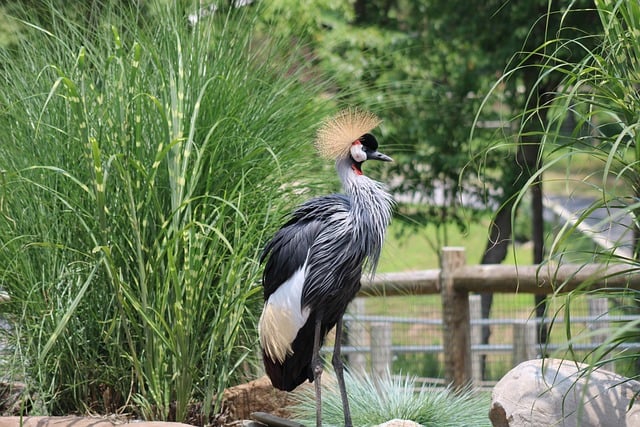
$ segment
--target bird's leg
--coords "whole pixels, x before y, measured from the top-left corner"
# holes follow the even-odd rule
[[[316,319],[314,338],[314,343],[312,363],[316,400],[316,426],[321,427],[322,423],[321,389],[321,377],[323,370],[322,361],[320,357],[321,327],[322,325],[321,317],[319,314]]]
[[[339,319],[336,325],[335,340],[332,362],[338,383],[342,401],[345,423],[345,427],[352,427],[351,415],[348,400],[344,378],[344,365],[341,356],[341,344],[343,329],[342,319]]]

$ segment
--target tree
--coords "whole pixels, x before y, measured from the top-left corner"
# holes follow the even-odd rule
[[[602,224],[628,227],[628,235],[612,241],[610,247],[590,249],[578,262],[585,263],[613,263],[624,266],[625,274],[637,271],[639,249],[637,240],[640,227],[638,220],[640,170],[638,166],[640,157],[638,128],[640,99],[638,95],[637,82],[640,60],[639,40],[640,4],[621,0],[596,0],[594,9],[588,11],[595,34],[583,33],[581,37],[572,26],[567,35],[560,29],[557,39],[530,54],[538,61],[523,62],[515,70],[538,76],[530,96],[540,98],[540,88],[552,81],[543,94],[554,100],[527,105],[522,115],[524,121],[537,117],[544,118],[536,126],[522,132],[522,138],[532,137],[544,144],[540,150],[551,163],[561,161],[567,163],[567,174],[571,173],[573,164],[588,162],[590,167],[588,176],[575,176],[569,183],[573,189],[583,183],[593,191],[594,201],[584,212],[575,212],[575,223],[565,226],[554,237],[549,257],[562,260],[571,255],[567,253],[568,242],[577,234],[581,234],[580,225],[597,209],[607,210],[608,215]],[[640,358],[628,348],[622,350],[618,347],[638,340],[638,321],[616,323],[602,332],[607,338],[601,346],[588,354],[589,370],[607,363],[616,362],[616,371],[622,373],[627,368],[627,375],[637,375]],[[637,314],[638,291],[623,288],[611,288],[608,293],[598,295],[610,298],[608,313]],[[585,288],[566,296],[565,316],[569,316],[570,299],[574,296],[583,297],[587,292]],[[528,183],[536,183],[548,166],[539,162],[540,168]],[[584,337],[567,336],[569,344]],[[517,198],[529,189],[526,185],[518,192]],[[568,11],[566,17],[581,12],[577,9]],[[560,25],[569,27],[570,21],[566,20]],[[630,242],[624,241],[629,234],[633,235]]]
[[[317,32],[313,43],[319,64],[323,71],[334,75],[336,84],[335,97],[345,103],[362,105],[378,112],[384,119],[382,130],[385,141],[395,141],[393,156],[397,160],[390,170],[393,191],[414,196],[427,203],[405,205],[400,212],[408,224],[430,222],[439,227],[437,246],[447,244],[447,227],[452,224],[463,227],[468,223],[468,213],[458,208],[460,198],[484,193],[483,184],[473,178],[477,171],[465,167],[477,141],[469,141],[469,131],[481,101],[480,88],[489,88],[493,67],[471,39],[445,37],[439,21],[429,15],[429,2],[380,1],[376,2],[356,2],[351,12],[327,13],[323,16],[323,29]],[[459,185],[461,174],[466,176],[464,187]]]
[[[596,13],[587,1],[572,1],[570,14],[562,1],[542,0],[523,2],[448,0],[425,0],[413,2],[394,0],[381,0],[371,2],[355,1],[352,17],[330,15],[325,30],[318,35],[317,53],[321,64],[336,76],[337,95],[350,102],[372,106],[387,120],[383,128],[386,139],[398,141],[396,156],[398,160],[393,171],[396,192],[422,196],[423,205],[401,211],[409,219],[436,223],[440,231],[437,246],[446,245],[448,224],[464,225],[469,218],[460,208],[460,200],[483,195],[487,204],[499,206],[488,232],[489,237],[481,263],[498,263],[503,262],[511,241],[519,191],[535,176],[531,189],[531,215],[534,264],[541,262],[544,257],[541,176],[536,173],[540,167],[539,133],[546,121],[546,110],[537,107],[550,103],[561,76],[549,73],[540,79],[539,64],[546,61],[546,51],[553,50],[564,56],[579,57],[585,53],[578,48],[565,52],[558,50],[554,40],[581,37],[599,28]],[[503,149],[483,151],[482,145],[496,135],[473,126],[487,119],[506,120],[492,107],[480,109],[480,99],[489,92],[496,75],[500,79],[499,94],[508,111],[537,111],[534,115],[524,113],[515,127],[518,139],[501,138]],[[468,158],[482,152],[482,168],[493,172],[483,175],[482,183],[475,178],[480,172],[474,163],[469,164]],[[489,317],[492,294],[482,295],[484,317]],[[541,317],[545,310],[544,297],[535,297],[537,315]],[[546,328],[540,328],[540,342],[546,342]],[[484,341],[489,339],[489,328],[484,329]],[[489,200],[488,193],[498,195],[494,201]]]
[[[561,40],[578,37],[588,45],[594,43],[594,39],[583,37],[598,28],[597,14],[591,9],[574,9],[568,14],[559,1],[540,1],[523,4],[510,2],[496,12],[496,19],[504,24],[493,31],[484,32],[495,36],[494,41],[509,40],[504,31],[510,29],[516,34],[523,34],[528,29],[525,40],[511,40],[515,43],[521,43],[522,49],[512,60],[518,67],[508,70],[507,82],[512,86],[522,83],[524,97],[513,96],[511,105],[512,111],[525,111],[520,120],[515,162],[507,162],[502,185],[503,194],[500,206],[490,226],[488,243],[481,264],[500,263],[504,258],[513,234],[512,223],[516,210],[517,197],[527,185],[531,193],[531,212],[533,251],[533,264],[542,263],[544,256],[544,228],[542,198],[542,176],[539,172],[541,165],[541,148],[540,141],[543,129],[547,123],[548,106],[553,102],[553,94],[564,77],[559,73],[547,73],[541,77],[540,70],[542,64],[547,64],[547,51],[557,52],[559,60],[568,55],[583,56],[586,52],[579,48],[564,52],[557,47]],[[545,296],[535,296],[536,317],[543,318],[546,311]],[[492,294],[482,294],[482,316],[488,318],[491,308]],[[543,322],[538,331],[538,341],[542,344],[547,342],[547,329]],[[488,342],[490,331],[486,326],[483,330],[483,343]],[[512,51],[517,52],[517,46],[511,45]]]

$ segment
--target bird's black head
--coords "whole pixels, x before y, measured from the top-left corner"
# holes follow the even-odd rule
[[[360,174],[362,173],[361,168],[362,163],[367,160],[392,161],[390,157],[378,151],[378,141],[372,134],[366,133],[353,142],[350,152],[351,158],[353,161],[355,171]]]
[[[371,133],[367,133],[363,135],[358,139],[361,142],[363,146],[373,151],[377,150],[379,145],[377,140],[374,135],[370,134]]]

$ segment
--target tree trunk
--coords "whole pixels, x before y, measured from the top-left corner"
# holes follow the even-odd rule
[[[367,23],[367,6],[368,0],[355,0],[353,7],[354,7],[355,21],[356,25],[357,24]]]
[[[497,264],[502,262],[512,241],[513,229],[512,221],[517,213],[513,212],[516,197],[525,187],[529,179],[535,175],[540,169],[540,133],[542,129],[542,123],[546,123],[547,107],[553,98],[551,90],[555,85],[547,85],[535,87],[535,76],[531,75],[529,79],[525,77],[525,87],[535,88],[537,95],[529,99],[526,111],[530,113],[535,110],[537,112],[535,120],[527,120],[521,132],[521,136],[515,162],[506,165],[505,177],[503,187],[504,193],[501,206],[490,224],[489,239],[480,264]],[[541,175],[538,175],[529,188],[531,192],[531,210],[533,253],[533,261],[536,265],[542,262],[544,254],[544,228]],[[481,297],[481,312],[483,320],[489,318],[493,300],[493,293],[483,293]],[[547,308],[545,295],[536,296],[534,301],[535,305],[536,317],[545,318]],[[542,320],[538,333],[538,343],[544,345],[548,340],[548,330],[546,324]],[[482,326],[482,344],[488,344],[491,333],[490,326]],[[482,377],[486,378],[486,359],[483,355],[481,362]]]
[[[540,136],[535,134],[539,125],[547,122],[547,117],[548,107],[554,99],[552,93],[553,87],[547,86],[541,86],[538,90],[538,105],[536,109],[538,118],[532,124],[531,129],[532,133],[530,143],[525,145],[524,152],[528,146],[531,152],[523,153],[523,162],[532,169],[532,174],[538,173],[530,188],[531,192],[531,211],[532,231],[533,253],[533,264],[539,264],[543,262],[544,254],[544,230],[542,176],[539,172],[541,167]],[[542,349],[548,344],[548,327],[545,321],[547,308],[546,295],[535,295],[534,299],[536,318],[541,319],[541,323],[537,329],[537,339],[538,347]]]
[[[502,262],[506,256],[512,237],[512,212],[515,205],[515,197],[526,181],[522,182],[522,175],[519,167],[514,162],[510,162],[506,165],[508,172],[505,177],[510,177],[515,180],[505,179],[505,185],[503,185],[505,192],[502,203],[490,225],[489,232],[489,239],[480,264],[498,264]],[[481,315],[483,319],[489,319],[493,300],[493,293],[481,293]],[[491,333],[491,329],[489,325],[482,325],[482,344],[488,344]],[[481,368],[482,378],[486,380],[486,355],[481,356]]]

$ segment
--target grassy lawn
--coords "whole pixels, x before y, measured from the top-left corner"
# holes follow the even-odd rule
[[[602,197],[602,190],[604,187],[609,195],[617,194],[624,195],[631,194],[633,190],[628,182],[615,174],[615,167],[606,174],[604,170],[606,166],[603,158],[585,153],[573,152],[570,157],[565,154],[543,173],[543,184],[545,193],[570,197],[584,197],[596,199]],[[630,164],[634,163],[630,153],[625,153],[626,161]],[[548,156],[547,161],[553,161],[559,154]],[[607,180],[602,180],[605,175]]]
[[[403,234],[402,225],[398,220],[392,224],[386,240],[378,271],[391,272],[433,269],[438,269],[438,256],[433,244],[436,234],[436,226],[426,225]],[[441,302],[440,295],[371,297],[365,300],[366,314],[375,315],[437,319],[441,318]],[[451,227],[448,236],[449,246],[465,247],[468,265],[478,264],[487,243],[487,232],[491,217],[487,215],[478,223],[470,224],[466,233],[462,233],[455,227]],[[442,338],[441,326],[426,324],[394,323],[392,335],[394,345],[440,345]],[[430,377],[438,377],[443,375],[442,355],[422,353],[396,354],[394,361],[394,371]],[[530,319],[534,314],[534,295],[522,294],[494,294],[491,318]],[[487,378],[498,379],[511,367],[511,353],[491,353],[487,355]],[[530,244],[518,244],[511,247],[504,264],[531,265],[532,252]],[[511,325],[493,325],[490,344],[509,344],[513,341]],[[563,317],[567,297],[559,296],[549,300],[549,316]],[[551,343],[559,344],[566,341],[565,325],[560,321],[553,326],[551,333]],[[571,300],[571,312],[573,316],[586,314],[586,299]],[[588,252],[590,242],[575,239],[573,243],[577,250]],[[577,334],[586,329],[584,323],[572,326],[572,333]],[[547,234],[551,239],[554,234],[552,224],[548,224]]]
[[[435,269],[439,268],[437,249],[430,243],[435,241],[436,229],[434,225],[427,224],[409,233],[403,233],[401,221],[394,221],[390,227],[378,268],[378,272],[393,272]],[[372,314],[385,314],[392,315],[432,317],[433,313],[440,313],[440,303],[439,296],[399,296],[394,298],[376,297],[368,298],[367,309]],[[449,234],[449,246],[456,246],[465,247],[467,263],[471,265],[478,264],[481,259],[487,243],[487,234],[491,218],[487,214],[480,222],[470,224],[466,233],[462,233],[455,227],[450,227]],[[532,252],[529,244],[513,245],[509,250],[504,264],[514,265],[519,264],[523,265],[530,264],[532,260]],[[508,308],[510,312],[518,312],[520,316],[526,317],[532,310],[532,296],[527,294],[509,296]],[[497,312],[503,307],[495,306]],[[420,303],[416,304],[417,299]]]
[[[437,249],[433,244],[437,231],[434,225],[428,224],[407,233],[400,221],[396,221],[391,224],[380,261],[378,272],[393,272],[435,269],[439,268]],[[429,296],[414,296],[409,295],[393,297],[372,297],[367,299],[367,314],[394,315],[412,317],[423,317],[432,318],[440,316],[440,299],[439,295]],[[491,217],[487,214],[480,222],[469,225],[467,232],[463,233],[456,227],[451,226],[448,232],[449,246],[460,246],[466,249],[467,264],[479,264],[487,242],[487,232]],[[531,312],[533,298],[530,294],[508,295],[508,303],[501,308],[503,297],[496,297],[495,312],[508,310],[514,316],[526,318]],[[526,244],[511,246],[504,264],[530,264],[532,259],[531,248]]]
[[[437,249],[434,245],[436,233],[436,227],[430,223],[408,232],[403,230],[401,221],[393,221],[389,229],[378,268],[378,272],[393,272],[432,269],[439,268]],[[466,252],[467,263],[471,265],[479,263],[487,244],[488,230],[491,218],[487,215],[478,223],[469,224],[467,232],[463,233],[457,228],[452,225],[448,231],[448,246],[461,246],[465,248]],[[530,264],[532,259],[531,250],[527,245],[517,245],[510,248],[503,264]]]

